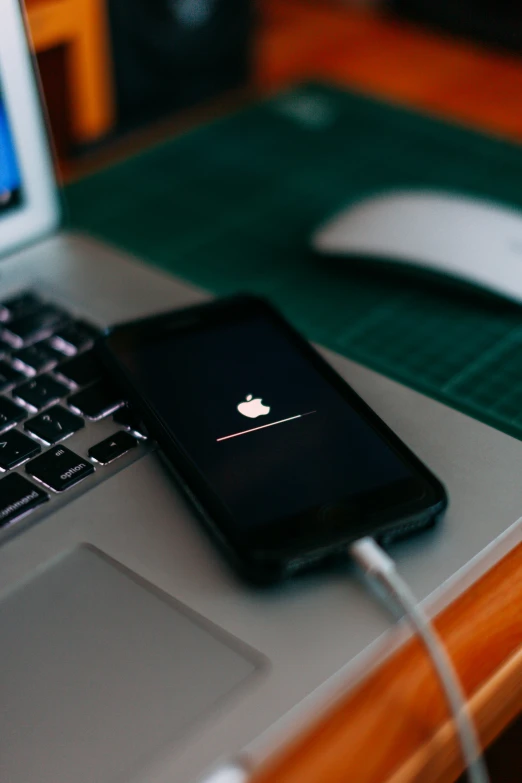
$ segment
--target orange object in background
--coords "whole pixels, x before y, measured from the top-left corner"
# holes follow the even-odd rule
[[[26,8],[34,49],[37,54],[61,46],[66,46],[65,68],[71,129],[74,143],[78,145],[92,143],[107,134],[113,127],[115,115],[112,81],[112,68],[105,0],[26,0]]]
[[[261,0],[260,5],[261,26],[256,53],[256,83],[260,92],[268,92],[307,79],[322,79],[437,116],[518,141],[522,140],[522,61],[519,55],[489,48],[482,44],[435,32],[372,7],[378,3],[339,3],[323,0]]]
[[[324,79],[355,90],[515,140],[522,140],[522,113],[520,99],[522,88],[522,65],[519,57],[446,35],[438,35],[426,29],[385,14],[370,1],[367,7],[351,5],[343,0],[257,0],[257,27],[254,45],[254,71],[251,92],[264,95],[308,79]],[[112,130],[116,112],[112,79],[113,69],[106,0],[26,0],[31,31],[37,53],[62,171],[72,177],[89,169],[88,161],[70,163],[70,144],[81,146],[97,140]],[[105,152],[102,165],[114,157],[126,154],[179,131],[179,113],[168,112],[167,122],[149,133],[136,134],[129,148],[124,143]],[[181,113],[181,126],[187,128],[221,110],[213,104],[209,111]],[[222,111],[230,110],[230,100],[222,99]],[[101,164],[91,155],[91,165],[95,168]]]

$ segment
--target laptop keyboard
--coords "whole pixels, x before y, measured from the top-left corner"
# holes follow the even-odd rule
[[[98,478],[113,463],[129,453],[137,453],[147,439],[136,415],[128,406],[120,391],[107,376],[91,348],[99,331],[86,321],[77,319],[62,308],[43,300],[32,292],[26,292],[0,303],[0,529],[10,526],[95,474]],[[88,433],[75,448],[75,436]],[[107,435],[108,422],[114,430]]]

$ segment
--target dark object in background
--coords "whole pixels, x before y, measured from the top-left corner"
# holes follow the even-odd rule
[[[64,160],[71,155],[73,146],[73,133],[67,88],[67,72],[66,63],[67,51],[65,46],[57,46],[37,54],[37,64],[45,98],[48,121],[54,147],[58,160]]]
[[[522,754],[520,750],[522,735],[522,714],[504,730],[486,750],[485,755],[487,765],[490,775],[491,783],[519,783],[522,779]],[[455,783],[465,783],[468,779],[465,772]]]
[[[125,129],[158,117],[168,112],[208,99],[222,91],[242,86],[248,79],[250,68],[253,13],[251,0],[109,0],[108,5],[110,20],[119,129]]]
[[[415,20],[427,23],[442,29],[504,48],[522,52],[522,4],[517,0],[389,0],[390,7],[403,15]]]

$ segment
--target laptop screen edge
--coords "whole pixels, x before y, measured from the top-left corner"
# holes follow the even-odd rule
[[[18,0],[2,0],[0,32],[0,83],[15,152],[20,172],[22,197],[19,205],[0,216],[0,258],[13,251],[40,239],[52,232],[59,226],[61,218],[60,200],[54,174],[53,164],[31,52],[28,42],[22,9]]]

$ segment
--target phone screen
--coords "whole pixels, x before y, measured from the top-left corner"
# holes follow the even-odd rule
[[[121,363],[223,505],[238,532],[258,531],[284,518],[299,518],[300,514],[362,496],[380,497],[385,490],[401,486],[415,486],[418,496],[423,483],[408,481],[416,477],[411,462],[383,437],[347,399],[344,382],[334,383],[299,345],[299,338],[267,309],[253,307],[236,316],[165,331],[148,339],[130,341],[118,352]]]

